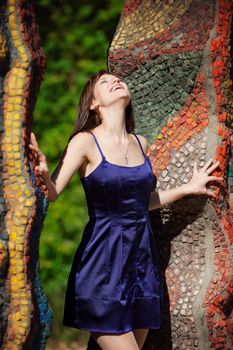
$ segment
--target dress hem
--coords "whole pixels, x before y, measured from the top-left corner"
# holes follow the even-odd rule
[[[63,325],[91,332],[110,333],[123,333],[128,332],[134,329],[146,328],[149,329],[159,329],[161,326],[161,299],[157,296],[152,297],[138,298],[123,300],[101,300],[85,298],[76,298],[75,305],[67,297],[63,318]]]
[[[126,333],[132,331],[136,329],[152,329],[157,330],[161,328],[161,325],[157,326],[145,326],[145,325],[133,327],[126,330],[122,330],[116,331],[115,329],[113,330],[94,329],[87,328],[80,326],[74,325],[76,324],[71,324],[63,322],[63,325],[67,327],[69,327],[86,331],[91,332],[106,333],[113,334],[117,334]]]

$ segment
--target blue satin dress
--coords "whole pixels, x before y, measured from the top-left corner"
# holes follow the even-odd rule
[[[152,230],[148,209],[150,194],[153,188],[154,176],[149,158],[145,154],[138,138],[134,133],[144,156],[143,164],[135,166],[122,166],[108,162],[103,154],[95,135],[92,134],[102,157],[102,160],[93,172],[81,179],[85,193],[88,207],[89,219],[84,230],[81,241],[75,254],[68,280],[65,300],[63,325],[89,331],[107,333],[118,333],[127,332],[136,328],[144,328],[155,329],[159,328],[161,323],[162,287],[161,278],[155,241]]]

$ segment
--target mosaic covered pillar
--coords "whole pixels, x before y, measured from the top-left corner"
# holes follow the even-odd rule
[[[164,316],[162,328],[158,331],[150,331],[144,349],[185,349],[233,349],[233,232],[229,200],[232,172],[231,141],[233,110],[233,90],[232,79],[233,75],[231,42],[233,5],[231,0],[163,0],[129,0],[125,3],[119,23],[109,50],[108,61],[110,70],[122,75],[126,80],[131,91],[137,119],[137,132],[147,137],[149,144],[149,154],[157,180],[157,190],[164,190],[178,186],[189,181],[192,175],[194,159],[200,168],[211,157],[221,162],[214,174],[225,178],[223,185],[217,184],[210,185],[217,195],[217,200],[204,196],[189,196],[151,213],[164,279]]]
[[[30,154],[28,146],[32,124],[33,112],[39,88],[45,69],[45,55],[39,45],[39,38],[33,5],[33,1],[19,0],[2,0],[0,6],[0,137],[0,153],[1,175],[0,199],[1,215],[0,248],[0,346],[1,350],[36,349],[44,349],[47,338],[51,330],[52,313],[42,289],[39,278],[39,257],[38,250],[40,233],[48,204],[47,193],[40,178],[35,178],[34,171],[35,161]]]

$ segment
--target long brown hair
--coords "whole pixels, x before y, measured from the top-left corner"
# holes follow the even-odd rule
[[[103,74],[110,74],[122,79],[118,74],[112,73],[106,70],[99,70],[98,72],[91,76],[85,85],[82,91],[79,102],[78,107],[78,113],[74,128],[68,140],[69,143],[73,136],[79,132],[89,130],[101,124],[101,119],[95,111],[90,109],[91,104],[93,99],[93,93],[95,84]],[[130,99],[130,103],[126,106],[125,113],[125,117],[126,129],[128,133],[134,132],[135,125],[135,121],[133,107]]]

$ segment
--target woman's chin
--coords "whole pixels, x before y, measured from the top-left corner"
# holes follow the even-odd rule
[[[121,95],[123,96],[118,96],[117,98],[113,99],[107,103],[106,102],[106,107],[117,106],[120,108],[124,107],[124,108],[129,104],[130,100],[129,96]]]

